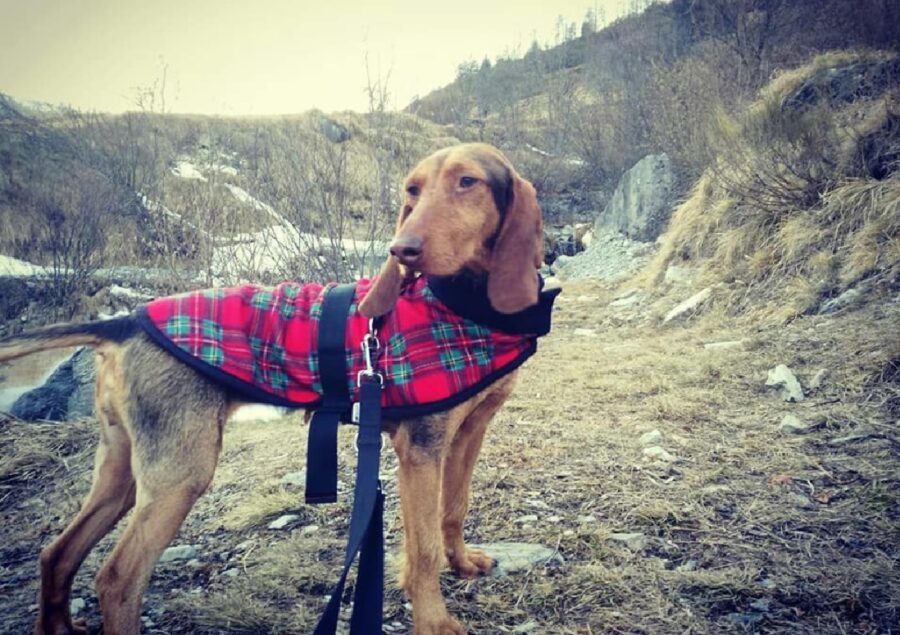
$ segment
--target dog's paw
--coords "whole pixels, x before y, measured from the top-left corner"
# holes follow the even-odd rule
[[[452,552],[448,554],[448,558],[451,569],[461,577],[468,579],[489,575],[496,565],[496,561],[484,552],[480,550],[466,547],[458,552]]]
[[[415,621],[414,630],[414,635],[467,635],[466,629],[455,619],[448,615],[445,617],[437,620],[427,621]]]

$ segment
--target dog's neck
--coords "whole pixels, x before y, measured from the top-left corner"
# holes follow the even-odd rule
[[[558,291],[540,292],[537,304],[513,314],[503,314],[492,307],[487,292],[487,276],[466,270],[461,273],[445,277],[431,276],[427,277],[428,286],[437,298],[452,311],[460,316],[486,326],[511,334],[544,334],[549,327],[549,319],[553,301]],[[543,280],[539,280],[539,288],[543,288]]]

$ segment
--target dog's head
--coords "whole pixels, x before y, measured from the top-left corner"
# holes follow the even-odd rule
[[[393,307],[405,280],[417,272],[427,275],[448,276],[466,270],[487,274],[488,297],[493,307],[501,313],[515,313],[538,302],[538,283],[536,271],[542,264],[543,243],[541,214],[533,185],[519,176],[504,155],[491,145],[473,143],[456,146],[439,151],[420,162],[408,175],[405,182],[405,199],[401,207],[389,255],[378,278],[359,307],[362,314],[375,317],[386,313]]]

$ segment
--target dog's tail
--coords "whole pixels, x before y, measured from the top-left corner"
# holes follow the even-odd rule
[[[134,316],[124,316],[106,320],[54,325],[0,340],[0,362],[14,359],[44,350],[77,346],[97,346],[104,342],[122,342],[134,336],[140,330]]]

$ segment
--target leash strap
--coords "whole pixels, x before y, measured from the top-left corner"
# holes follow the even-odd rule
[[[350,627],[350,635],[371,635],[382,631],[384,560],[383,519],[384,498],[379,478],[381,441],[381,396],[383,377],[374,370],[373,361],[377,353],[378,343],[373,327],[362,343],[366,369],[358,375],[359,397],[358,464],[348,543],[343,569],[325,610],[314,631],[314,635],[335,635],[347,577],[358,553],[359,562]],[[346,374],[347,358],[345,346],[346,323],[350,305],[355,295],[354,285],[338,285],[326,294],[320,319],[318,348],[321,381],[323,386],[323,403],[314,414],[310,425],[307,462],[306,499],[308,503],[334,502],[337,498],[337,430],[339,422],[352,411]]]
[[[314,635],[333,635],[336,631],[342,597],[348,574],[358,552],[360,556],[350,627],[350,635],[370,635],[381,632],[382,621],[384,561],[383,528],[383,510],[384,498],[378,477],[381,445],[381,383],[379,378],[362,377],[360,387],[360,414],[358,444],[359,453],[354,501],[350,524],[348,544],[342,573],[331,595],[326,609],[314,631]]]
[[[310,424],[308,440],[305,501],[309,504],[332,503],[337,502],[337,431],[341,418],[350,408],[350,397],[346,373],[346,324],[350,306],[355,296],[355,285],[346,284],[333,287],[326,293],[318,326],[318,359],[323,392],[323,402],[313,414]]]

